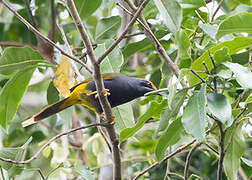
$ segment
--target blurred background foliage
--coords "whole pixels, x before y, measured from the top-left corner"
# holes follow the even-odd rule
[[[218,1],[190,0],[150,0],[143,12],[145,19],[173,62],[178,64],[180,76],[176,78],[161,57],[150,39],[144,35],[144,28],[136,21],[122,42],[106,57],[101,66],[102,72],[119,72],[127,75],[150,79],[162,92],[162,96],[150,95],[113,109],[113,114],[116,118],[116,130],[120,137],[122,157],[123,178],[130,179],[155,162],[162,160],[166,154],[189,142],[194,138],[205,143],[196,149],[191,158],[188,175],[189,179],[217,179],[217,169],[219,156],[211,148],[219,151],[219,141],[220,135],[217,129],[206,135],[206,127],[211,127],[216,124],[214,120],[197,112],[209,113],[220,119],[227,132],[226,139],[232,137],[224,162],[225,172],[222,179],[250,179],[252,171],[251,112],[252,108],[251,81],[252,8],[250,0],[222,0]],[[1,127],[0,156],[15,160],[28,159],[52,137],[56,134],[76,126],[94,123],[97,119],[93,112],[81,106],[72,107],[30,127],[22,128],[21,122],[42,109],[46,105],[52,103],[69,94],[68,89],[78,82],[91,76],[81,65],[71,61],[27,29],[7,8],[0,4],[0,121]],[[104,140],[96,128],[90,128],[59,139],[43,150],[39,158],[26,165],[15,165],[0,161],[2,179],[57,179],[111,179],[112,173],[110,152]],[[65,51],[69,50],[56,23],[61,25],[74,55],[91,68],[91,64],[85,53],[85,47],[63,0],[8,0],[8,4],[43,34],[51,39]],[[107,49],[125,28],[131,17],[118,6],[115,0],[74,0],[83,23],[88,32],[98,58]],[[168,161],[161,163],[140,178],[144,179],[182,179],[189,147]],[[216,87],[219,94],[200,84],[200,79],[190,72],[191,68],[213,87],[213,81],[216,81]],[[233,123],[233,119],[246,107],[245,112]],[[186,80],[188,88],[181,87],[179,81]],[[216,65],[215,69],[208,53],[212,55]],[[126,1],[117,1],[127,7]],[[134,0],[136,6],[141,0]],[[207,103],[209,108],[204,108]]]

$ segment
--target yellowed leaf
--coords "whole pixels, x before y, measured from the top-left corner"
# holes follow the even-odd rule
[[[51,148],[52,147],[48,146],[42,151],[42,155],[47,158],[48,158],[51,152]]]
[[[68,90],[76,84],[76,81],[74,77],[75,75],[74,70],[73,70],[71,62],[70,63],[68,59],[66,56],[62,56],[60,64],[57,69],[54,76],[54,82],[53,80],[54,85],[58,90],[61,93],[58,95],[65,97],[69,96],[70,92],[70,90]]]

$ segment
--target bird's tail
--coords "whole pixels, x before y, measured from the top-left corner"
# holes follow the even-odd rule
[[[38,113],[34,115],[29,119],[23,122],[22,121],[22,126],[25,127],[33,124],[41,120],[59,112],[73,105],[70,100],[70,97],[66,98],[53,104],[49,105],[44,108]]]

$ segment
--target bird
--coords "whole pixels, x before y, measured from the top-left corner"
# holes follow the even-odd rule
[[[73,105],[82,105],[94,111],[103,117],[103,111],[98,98],[95,82],[93,78],[89,78],[71,88],[70,91],[70,95],[64,99],[52,104],[45,107],[41,111],[34,115],[29,119],[21,123],[24,128],[25,127],[36,123]],[[156,87],[151,81],[140,78],[135,77],[131,77],[118,73],[106,73],[102,75],[105,90],[103,95],[107,96],[109,102],[112,108],[131,101],[139,97],[144,96],[144,94],[158,89]]]

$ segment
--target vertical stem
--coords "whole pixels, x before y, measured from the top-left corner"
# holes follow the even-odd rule
[[[100,65],[98,62],[97,58],[94,53],[93,47],[87,33],[85,28],[84,27],[81,19],[78,13],[75,5],[73,1],[74,0],[66,0],[66,2],[75,24],[81,36],[85,46],[87,50],[87,53],[92,63],[94,69],[93,76],[98,94],[99,101],[101,105],[107,121],[111,123],[112,121],[113,119],[111,108],[107,98],[104,94],[104,86],[101,74]],[[106,129],[108,134],[112,149],[113,171],[113,179],[116,180],[121,180],[121,163],[119,147],[118,148],[119,141],[118,141],[114,127],[112,124],[106,127]]]
[[[220,157],[218,163],[217,179],[218,180],[222,180],[223,163],[223,162],[225,154],[224,145],[225,135],[225,131],[223,130],[221,122],[217,121],[216,121],[219,127],[220,133],[220,140],[219,144],[220,148],[220,154],[219,152]]]

